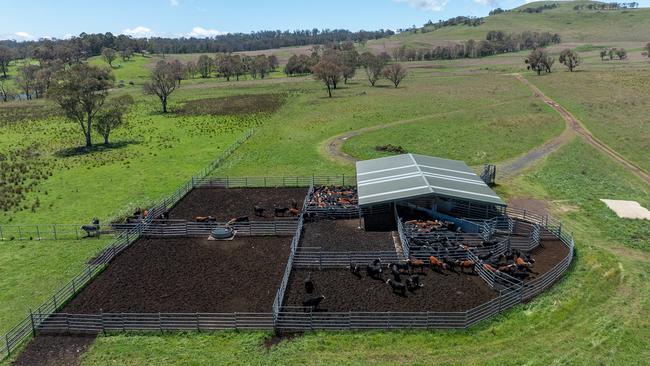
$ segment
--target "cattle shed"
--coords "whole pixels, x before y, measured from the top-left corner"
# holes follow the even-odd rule
[[[394,213],[398,210],[407,210],[425,214],[433,218],[450,220],[454,218],[469,219],[487,219],[504,214],[506,205],[503,200],[475,173],[462,161],[453,160],[414,154],[404,154],[393,156],[356,162],[359,203],[365,229],[371,231],[391,229],[395,226]]]

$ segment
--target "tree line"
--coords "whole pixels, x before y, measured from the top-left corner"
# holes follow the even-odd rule
[[[635,9],[639,7],[639,3],[637,2],[623,3],[611,2],[609,3],[592,3],[575,5],[573,8],[575,10],[585,10],[583,9],[592,10],[610,10],[631,9]]]
[[[561,37],[557,34],[552,34],[548,32],[539,33],[526,31],[519,34],[506,33],[502,31],[491,31],[486,34],[486,39],[477,41],[472,39],[462,43],[454,43],[444,46],[438,46],[434,48],[411,48],[403,46],[395,48],[391,51],[393,59],[397,61],[422,61],[467,58],[477,58],[504,53],[544,47],[561,42]]]
[[[519,10],[519,12],[530,13],[542,13],[543,11],[557,8],[560,6],[556,3],[552,3],[550,4],[544,4],[540,6],[534,7],[527,7]]]
[[[252,51],[268,49],[347,41],[360,42],[387,37],[396,34],[390,30],[364,31],[352,32],[348,30],[340,29],[332,30],[328,29],[320,30],[315,28],[311,30],[281,31],[263,31],[248,33],[235,33],[206,38],[165,38],[161,37],[141,38],[135,38],[125,35],[114,35],[109,32],[92,34],[82,33],[78,36],[63,40],[57,39],[43,39],[36,41],[27,41],[19,42],[11,40],[0,41],[0,44],[12,49],[16,54],[16,58],[24,58],[37,57],[41,54],[48,54],[59,59],[71,58],[76,60],[100,55],[102,50],[107,48],[122,52],[129,50],[133,52],[146,52],[160,54],[212,53],[223,52]],[[50,55],[42,55],[39,57],[50,57]]]

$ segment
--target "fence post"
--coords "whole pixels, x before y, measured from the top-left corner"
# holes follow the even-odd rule
[[[201,330],[200,325],[200,321],[198,313],[199,312],[195,313],[195,317],[197,332],[200,332]]]
[[[19,240],[22,240],[22,235],[21,226],[18,226],[19,238]]]
[[[53,230],[54,240],[58,240],[57,239],[56,224],[53,224]],[[1,238],[1,234],[0,232],[0,236]]]
[[[163,330],[162,323],[161,313],[159,311],[158,316],[159,329],[161,333],[162,334],[163,334]]]
[[[238,330],[238,314],[236,311],[234,314],[235,326],[235,330]]]
[[[0,241],[4,240],[3,234],[2,231],[2,226],[0,226]]]
[[[32,328],[32,333],[33,337],[36,337],[36,332],[34,320],[32,309],[30,307],[29,311],[30,315],[30,319]]]
[[[40,232],[38,224],[36,226],[36,233],[39,241],[40,240],[41,240]]]
[[[11,354],[11,350],[9,340],[9,333],[6,333],[5,336],[5,340],[7,352],[7,355],[10,356]]]
[[[75,231],[76,239],[79,240],[79,236],[78,229],[75,225]]]
[[[104,318],[103,309],[100,309],[100,317],[102,332],[104,336],[106,335],[106,331]]]

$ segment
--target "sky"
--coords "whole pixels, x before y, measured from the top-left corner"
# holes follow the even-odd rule
[[[161,36],[168,37],[207,37],[227,33],[249,32],[262,30],[331,29],[367,30],[408,28],[413,25],[420,26],[430,20],[446,19],[460,15],[485,16],[492,9],[498,7],[509,9],[532,1],[528,0],[295,0],[121,0],[100,1],[74,0],[0,0],[3,4],[0,8],[0,39],[31,40],[42,38],[65,38],[82,33],[102,33],[125,34],[137,37]],[[637,0],[641,6],[650,6],[650,0]]]

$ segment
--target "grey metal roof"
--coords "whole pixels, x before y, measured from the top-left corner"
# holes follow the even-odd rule
[[[414,154],[399,155],[364,161],[356,162],[358,192],[360,205],[365,205],[388,202],[425,195],[434,195],[450,197],[492,204],[504,205],[505,203],[462,161],[452,160]]]

